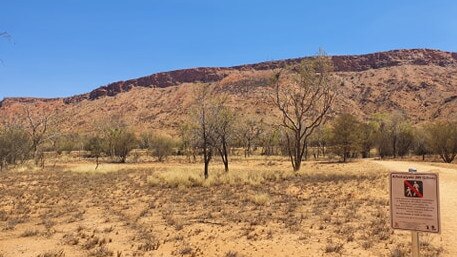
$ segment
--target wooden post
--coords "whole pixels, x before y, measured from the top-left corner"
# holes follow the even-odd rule
[[[411,246],[412,257],[420,257],[420,247],[419,236],[419,232],[413,231],[412,230],[411,235],[412,239]],[[414,168],[410,168],[409,167],[408,172],[412,173],[416,173],[417,171],[418,170]]]

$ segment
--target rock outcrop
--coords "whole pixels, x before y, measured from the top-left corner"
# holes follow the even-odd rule
[[[191,83],[200,82],[204,83],[215,82],[221,80],[228,75],[228,71],[233,70],[230,68],[196,68],[192,69],[188,69],[165,72],[154,74],[152,75],[130,80],[115,82],[105,86],[98,88],[87,94],[79,95],[63,99],[65,103],[71,103],[80,101],[85,99],[94,100],[106,96],[112,96],[128,91],[134,87],[157,87],[161,88],[178,85],[184,83]]]
[[[163,72],[135,79],[115,82],[98,88],[88,93],[60,99],[66,104],[78,102],[85,100],[93,100],[109,96],[114,96],[120,93],[128,91],[135,87],[156,87],[163,88],[171,86],[175,86],[184,83],[193,83],[197,82],[208,83],[220,81],[234,71],[263,70],[271,70],[281,68],[301,62],[305,58],[296,58],[284,60],[266,62],[222,68],[197,68],[178,70],[167,72]],[[445,52],[445,51],[426,49],[411,49],[407,50],[395,50],[370,54],[358,55],[332,56],[335,72],[357,72],[372,69],[376,69],[395,66],[412,64],[417,65],[436,65],[444,67],[451,66],[457,66],[457,53]],[[39,100],[35,98],[7,98],[0,102],[0,107],[7,102],[16,101],[21,102]]]
[[[112,117],[120,117],[135,131],[164,130],[176,132],[181,123],[188,118],[189,111],[194,105],[195,93],[199,83],[215,83],[217,89],[215,93],[224,93],[233,108],[249,115],[257,115],[266,119],[274,117],[276,109],[269,100],[272,88],[268,86],[275,69],[297,64],[304,58],[291,59],[221,68],[198,68],[159,73],[144,77],[112,83],[84,94],[66,98],[43,99],[37,98],[7,98],[0,102],[0,124],[3,120],[14,119],[23,112],[25,106],[30,106],[38,113],[45,111],[55,111],[61,122],[59,129],[64,132],[87,132],[93,130],[94,123]],[[333,108],[333,116],[347,111],[363,119],[369,118],[373,113],[403,112],[415,124],[437,119],[457,119],[457,53],[423,49],[397,50],[363,55],[331,56],[338,81],[338,98]]]
[[[116,82],[110,84],[96,89],[89,93],[66,98],[62,99],[66,103],[78,102],[85,99],[92,100],[107,96],[113,96],[128,91],[134,87],[157,87],[161,88],[178,85],[184,83],[193,83],[198,82],[207,83],[220,81],[234,71],[259,70],[269,70],[281,68],[301,62],[305,58],[294,58],[285,60],[266,62],[223,68],[198,68],[179,70],[159,73],[135,79]],[[446,52],[437,50],[423,49],[413,49],[409,50],[397,50],[361,55],[332,56],[335,71],[340,72],[351,72],[410,64],[420,65],[457,66],[457,53]]]

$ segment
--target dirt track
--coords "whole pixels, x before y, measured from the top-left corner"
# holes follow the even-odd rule
[[[418,172],[428,172],[439,173],[440,185],[441,215],[442,223],[441,221],[442,230],[442,234],[437,238],[442,241],[442,243],[445,250],[444,256],[457,256],[457,246],[455,243],[457,239],[457,166],[448,165],[446,168],[438,166],[436,163],[426,163],[402,161],[372,161],[392,171],[399,171],[404,172],[408,171],[408,168],[412,167],[416,168]]]

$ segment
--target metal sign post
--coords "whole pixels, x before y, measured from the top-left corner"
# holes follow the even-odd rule
[[[420,247],[419,232],[415,231],[411,231],[412,241],[411,247],[412,253],[412,257],[420,257]],[[417,171],[417,169],[413,168],[409,168],[408,171],[410,173],[416,173]]]
[[[420,255],[420,249],[419,236],[419,232],[415,232],[413,231],[411,232],[412,238],[412,257],[419,257]]]

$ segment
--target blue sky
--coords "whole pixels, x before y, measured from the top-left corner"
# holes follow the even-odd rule
[[[1,0],[0,31],[8,31],[13,40],[0,39],[0,57],[3,62],[0,66],[0,98],[11,96],[57,97],[84,93],[108,83],[143,76],[162,71],[203,66],[226,66],[311,55],[321,47],[331,54],[358,54],[402,48],[431,48],[457,52],[457,1],[404,0],[400,1],[376,1],[325,0],[321,1],[215,0],[164,0],[160,1],[72,0],[39,1]]]

